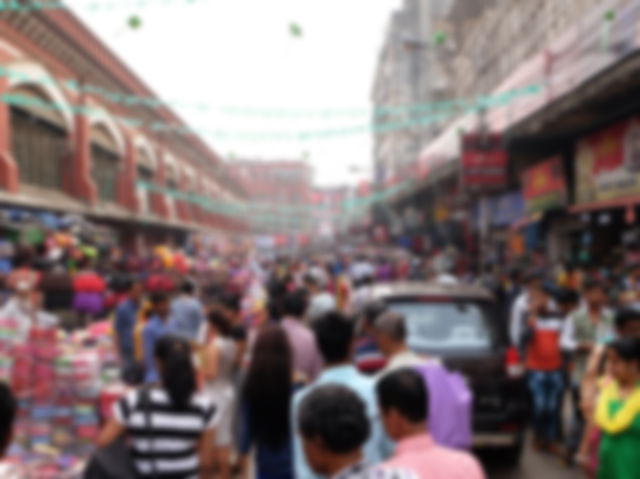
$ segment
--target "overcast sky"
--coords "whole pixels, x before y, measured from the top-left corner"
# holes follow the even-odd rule
[[[184,104],[176,110],[195,128],[233,132],[282,132],[313,131],[366,125],[370,120],[367,114],[339,117],[305,114],[294,118],[275,115],[229,113],[228,107],[285,110],[365,109],[369,107],[374,70],[390,13],[399,4],[398,0],[69,0],[81,17],[162,97]],[[349,173],[350,165],[371,165],[371,138],[366,132],[332,139],[266,141],[205,138],[223,156],[271,158],[296,158],[307,152],[316,172],[316,180],[321,184],[335,184],[356,179],[354,173]],[[127,27],[127,19],[136,14],[142,19],[142,26],[137,31]],[[297,23],[303,31],[302,37],[296,38],[289,33],[290,23]],[[86,8],[89,1],[106,2],[99,8]]]

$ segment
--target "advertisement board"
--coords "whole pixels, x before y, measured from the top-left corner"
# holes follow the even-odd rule
[[[575,161],[576,175],[576,204],[594,203],[615,200],[640,195],[640,118],[635,117],[614,125],[581,140],[577,144]]]
[[[493,133],[486,134],[473,133],[462,135],[462,183],[464,188],[475,191],[483,191],[499,189],[505,186],[507,182],[507,154],[504,147],[502,135]]]
[[[554,157],[527,169],[522,173],[521,178],[522,189],[525,202],[525,210],[529,213],[541,212],[550,209],[565,206],[567,202],[567,187],[561,157]]]

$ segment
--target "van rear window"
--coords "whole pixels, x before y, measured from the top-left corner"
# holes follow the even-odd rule
[[[389,304],[390,309],[404,315],[407,319],[408,341],[410,348],[419,351],[431,351],[455,349],[483,350],[491,348],[493,341],[493,333],[487,317],[486,309],[480,304],[468,302],[435,303],[421,302],[417,300],[413,302],[393,302]]]

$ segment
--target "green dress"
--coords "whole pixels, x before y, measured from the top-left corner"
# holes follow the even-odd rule
[[[598,479],[640,479],[640,413],[634,419],[630,427],[620,434],[614,435],[603,433],[601,440],[599,455]],[[624,400],[612,400],[609,406],[610,414],[614,415],[624,406]]]

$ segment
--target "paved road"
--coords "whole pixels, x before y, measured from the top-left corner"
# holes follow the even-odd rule
[[[560,460],[552,456],[542,454],[535,452],[529,448],[524,455],[518,468],[509,468],[501,467],[500,462],[499,454],[488,456],[482,461],[486,464],[488,479],[583,479],[586,477],[576,469],[567,469]]]

